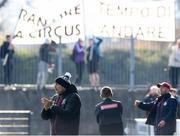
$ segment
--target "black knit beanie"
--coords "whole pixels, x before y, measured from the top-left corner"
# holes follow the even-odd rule
[[[59,76],[61,77],[56,78],[55,82],[59,84],[65,88],[66,88],[66,89],[70,87],[71,83],[70,78],[71,78],[71,74],[68,72],[66,72],[64,76]]]

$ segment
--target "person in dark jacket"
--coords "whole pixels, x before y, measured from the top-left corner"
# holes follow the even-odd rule
[[[53,48],[53,41],[48,39],[47,40],[46,38],[45,43],[42,44],[39,50],[39,62],[38,67],[37,82],[37,90],[39,90],[46,89],[45,84],[46,86],[46,82],[48,78],[48,68],[51,66],[50,55],[51,48]]]
[[[155,85],[154,85],[150,87],[147,94],[145,96],[142,101],[146,103],[149,103],[153,101],[158,97],[160,96],[160,89]],[[148,113],[150,112],[146,111],[146,115],[148,115]]]
[[[70,82],[71,74],[67,72],[66,72],[64,76],[62,76],[58,77],[55,81],[56,82],[55,87],[56,94],[50,99],[44,97],[40,99],[44,107],[41,113],[41,115],[42,119],[46,120],[50,119],[51,123],[51,135],[78,135],[79,133],[80,110],[81,106],[81,102],[80,97],[78,94],[77,88]]]
[[[4,70],[4,78],[5,90],[11,89],[10,88],[11,83],[12,85],[12,78],[13,62],[14,46],[11,42],[12,39],[10,35],[7,35],[6,38],[6,42],[5,40],[1,47],[0,52],[0,57],[1,57]]]
[[[103,100],[102,102],[96,105],[95,113],[97,122],[99,125],[99,130],[102,135],[121,135],[123,134],[123,130],[122,115],[123,109],[122,105],[120,101],[117,101],[112,99],[113,93],[111,88],[107,86],[106,86],[102,88],[100,92],[100,95]]]
[[[154,126],[155,134],[158,135],[173,135],[176,131],[176,115],[177,105],[177,101],[173,95],[172,97],[170,90],[171,90],[171,86],[170,84],[166,82],[163,82],[156,85],[160,88],[161,96],[159,97],[154,101],[150,103],[140,102],[142,101],[136,100],[135,102],[135,106],[140,108],[141,109],[149,112],[147,119],[146,124],[152,125]]]
[[[180,119],[180,97],[178,93],[178,90],[175,88],[171,88],[171,94],[176,98],[177,102],[177,119]]]

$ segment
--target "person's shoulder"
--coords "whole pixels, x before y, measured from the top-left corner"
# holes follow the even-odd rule
[[[104,102],[100,102],[94,106],[97,108],[100,107],[103,103]]]
[[[79,44],[77,41],[74,45],[74,48],[76,48],[80,45]]]
[[[122,104],[122,102],[118,100],[113,100],[115,99],[111,100],[115,103]]]
[[[77,90],[76,90],[72,92],[67,95],[67,97],[68,99],[81,101],[80,95],[78,94]]]
[[[118,104],[118,107],[123,107],[122,104],[122,102],[118,100],[113,100],[113,103]]]
[[[40,46],[43,48],[46,48],[50,46],[48,45],[50,44],[44,43]]]
[[[44,49],[46,45],[44,44],[46,43],[44,43],[40,45],[40,50]]]
[[[77,85],[71,84],[69,88],[67,89],[71,92],[78,93],[78,90],[76,86]]]
[[[175,96],[171,95],[169,100],[172,101],[173,101],[177,102],[177,98]]]
[[[172,95],[166,100],[166,103],[170,104],[172,106],[173,105],[177,105],[178,101],[177,103],[177,98]]]
[[[66,98],[68,101],[77,105],[81,105],[81,99],[78,93],[74,92],[68,95],[67,96]]]
[[[74,92],[70,94],[69,97],[74,98],[80,98],[79,94],[76,92]]]

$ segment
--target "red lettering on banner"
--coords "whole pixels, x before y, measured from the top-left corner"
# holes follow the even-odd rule
[[[101,106],[101,110],[112,109],[118,108],[118,104],[109,104]]]

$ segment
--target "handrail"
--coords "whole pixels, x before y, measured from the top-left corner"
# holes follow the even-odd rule
[[[0,110],[0,127],[2,130],[0,131],[0,135],[25,135],[30,134],[30,116],[34,113],[29,110]]]
[[[28,113],[32,114],[33,113],[29,110],[0,110],[0,114],[3,113],[24,113],[28,114]]]

